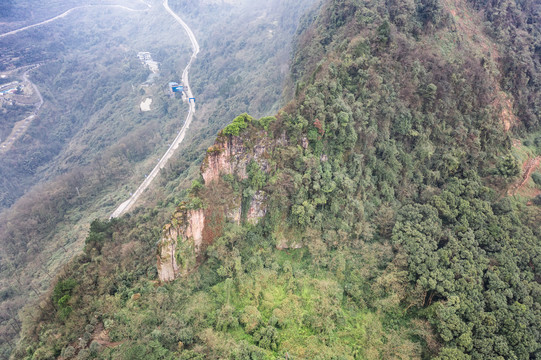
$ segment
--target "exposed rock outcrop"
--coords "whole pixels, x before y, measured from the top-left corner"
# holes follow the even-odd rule
[[[159,243],[157,264],[159,279],[162,281],[172,281],[177,275],[189,271],[190,264],[195,264],[196,258],[202,245],[204,222],[204,211],[200,209],[196,210],[186,209],[184,205],[177,207],[177,212],[173,215],[171,223],[164,226],[162,238]],[[183,246],[187,240],[190,246]]]
[[[267,195],[263,190],[256,191],[249,201],[249,206],[243,215],[242,206],[242,192],[235,192],[231,186],[223,180],[223,175],[232,175],[238,180],[246,180],[248,176],[248,166],[253,161],[257,162],[261,170],[266,173],[270,172],[268,157],[273,145],[264,131],[249,133],[257,136],[247,139],[242,136],[226,136],[220,135],[213,146],[208,149],[206,157],[201,167],[201,173],[205,185],[199,196],[203,206],[199,209],[190,209],[191,204],[185,203],[181,204],[173,216],[170,223],[164,226],[162,238],[159,243],[157,264],[159,279],[164,282],[171,281],[190,272],[203,258],[204,250],[218,237],[222,235],[225,224],[231,222],[240,225],[243,219],[255,225],[267,213]]]
[[[206,185],[216,180],[222,175],[229,175],[234,174],[241,180],[246,179],[248,175],[247,172],[247,166],[253,160],[259,164],[264,172],[268,172],[268,163],[266,156],[273,145],[264,131],[260,131],[256,139],[249,139],[250,142],[257,141],[251,147],[247,147],[244,139],[239,136],[219,136],[217,140],[213,146],[207,150],[207,155],[201,168],[201,173]]]
[[[202,247],[203,237],[203,232],[205,221],[205,216],[203,210],[189,210],[187,217],[187,225],[185,233],[186,235],[185,237],[189,239],[193,239],[195,251],[198,253]]]
[[[159,243],[157,262],[158,276],[161,281],[166,282],[174,280],[176,275],[179,271],[175,258],[176,241],[172,241],[176,236],[170,233],[163,237]]]
[[[255,225],[261,218],[265,216],[267,210],[265,201],[266,199],[266,193],[262,191],[257,191],[252,198],[250,203],[250,207],[247,213],[247,221]]]
[[[206,157],[201,168],[201,174],[206,185],[218,179],[222,175],[227,175],[235,173],[237,163],[236,158],[242,156],[244,149],[243,144],[239,137],[220,137],[212,147],[208,149]],[[237,173],[240,179],[244,179],[246,176],[246,171],[245,167],[241,167]]]

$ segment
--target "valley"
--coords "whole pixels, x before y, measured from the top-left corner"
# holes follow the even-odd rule
[[[183,126],[163,156],[159,160],[157,164],[148,175],[145,175],[145,179],[135,192],[113,212],[110,218],[116,218],[131,210],[134,205],[143,192],[144,192],[160,172],[166,165],[183,140],[195,114],[195,99],[189,81],[189,71],[193,61],[196,59],[197,55],[200,51],[199,45],[192,31],[186,23],[177,15],[171,10],[168,4],[168,0],[164,0],[163,5],[169,14],[174,17],[177,22],[184,28],[189,38],[193,48],[193,52],[187,65],[182,72],[182,84],[186,90],[183,94],[183,99],[188,101],[189,111]]]
[[[191,165],[212,139],[204,133],[214,133],[225,124],[233,109],[217,108],[216,103],[206,104],[206,95],[197,98],[198,108],[202,113],[184,121],[195,104],[183,104],[180,98],[170,98],[166,85],[171,79],[188,79],[188,73],[183,71],[187,63],[192,61],[190,47],[195,47],[179,22],[167,12],[162,1],[145,2],[117,1],[118,6],[100,6],[73,1],[76,9],[70,12],[65,3],[60,3],[56,12],[53,5],[41,21],[21,23],[26,29],[0,39],[0,44],[9,50],[0,57],[3,73],[39,64],[28,76],[44,98],[43,104],[24,132],[14,129],[14,124],[33,115],[38,98],[28,98],[33,105],[16,116],[9,116],[11,123],[1,123],[7,136],[14,132],[17,136],[0,158],[0,203],[3,209],[0,213],[0,239],[3,247],[0,253],[0,285],[2,292],[0,307],[0,353],[11,352],[22,319],[29,316],[23,306],[31,306],[46,290],[55,273],[83,248],[89,225],[94,218],[108,218],[134,191],[151,171],[167,151],[170,162],[157,171],[154,181],[137,203],[137,207],[154,206],[165,222],[166,215],[178,200],[178,194],[188,187],[197,165]],[[141,51],[150,53],[159,64],[159,74],[142,65],[136,56]],[[280,92],[266,97],[264,107],[252,102],[253,111],[266,113],[270,106],[277,108],[280,101]],[[270,49],[262,52],[277,63],[267,66],[268,72],[283,66],[283,60]],[[293,24],[288,22],[288,36],[276,40],[285,53]],[[147,98],[152,98],[151,111],[140,111],[140,102]],[[242,8],[227,8],[222,24]],[[279,84],[284,78],[277,76],[267,79],[267,84]],[[215,49],[221,45],[206,38],[207,49]],[[199,61],[209,61],[207,53],[198,56]],[[219,13],[209,7],[207,14],[214,17]],[[199,72],[196,81],[200,82],[208,76]],[[55,35],[42,38],[42,30]],[[185,86],[190,91],[200,88],[196,85]],[[21,27],[2,27],[14,32]],[[118,36],[110,38],[111,28]],[[193,31],[199,31],[201,24],[197,24]],[[244,83],[252,81],[248,75]],[[188,133],[189,120],[193,122]],[[139,11],[126,11],[125,7]],[[175,35],[163,37],[163,33]]]

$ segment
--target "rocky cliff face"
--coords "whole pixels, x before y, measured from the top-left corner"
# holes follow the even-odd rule
[[[264,172],[268,172],[268,163],[265,156],[272,145],[270,141],[265,135],[262,130],[256,138],[257,143],[248,148],[245,142],[251,142],[255,139],[243,139],[242,136],[220,136],[212,147],[208,149],[206,157],[201,168],[201,173],[206,185],[218,179],[222,175],[236,175],[240,181],[247,178],[247,168],[249,163],[253,160],[259,164]]]
[[[176,242],[174,239],[178,238],[178,231],[175,229],[171,229],[171,225],[164,227],[164,235],[162,239],[159,244],[157,262],[158,275],[160,280],[165,282],[174,280],[175,276],[179,272],[179,268],[176,262],[175,258]]]
[[[187,209],[183,203],[174,214],[170,223],[164,226],[162,239],[159,244],[157,264],[159,277],[161,281],[172,281],[178,275],[188,272],[195,262],[197,255],[200,251],[202,245],[204,222],[204,211],[200,209],[197,210]]]
[[[164,282],[171,281],[190,272],[203,258],[204,251],[218,237],[222,235],[224,226],[228,222],[240,225],[244,220],[255,225],[267,212],[267,194],[261,190],[255,191],[252,197],[244,200],[248,206],[243,207],[242,191],[235,191],[232,186],[223,179],[223,175],[229,175],[238,182],[248,179],[248,167],[251,162],[256,162],[264,173],[270,173],[268,157],[274,146],[264,130],[258,132],[246,132],[249,136],[228,136],[220,135],[213,146],[208,149],[206,157],[201,167],[201,175],[204,181],[204,188],[198,192],[197,197],[203,205],[196,209],[190,207],[194,206],[186,202],[181,204],[171,219],[170,223],[164,226],[162,237],[159,243],[157,261],[159,279]]]

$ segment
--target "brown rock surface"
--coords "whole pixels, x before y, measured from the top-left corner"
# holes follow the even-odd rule
[[[222,179],[222,175],[234,175],[237,179],[242,180],[248,177],[247,168],[251,161],[256,161],[264,172],[268,173],[270,169],[267,159],[268,153],[273,145],[264,131],[260,131],[255,138],[245,139],[241,136],[226,136],[220,135],[213,146],[208,149],[206,157],[201,168],[201,173],[206,187],[197,195],[205,205],[200,209],[188,209],[186,204],[181,205],[171,219],[171,223],[164,226],[162,239],[159,243],[157,264],[160,281],[165,282],[172,281],[177,277],[190,272],[192,267],[196,266],[202,259],[205,249],[218,237],[222,235],[226,222],[232,222],[240,225],[243,218],[241,206],[242,200],[242,195],[234,192],[230,185]],[[256,192],[250,201],[250,206],[245,215],[245,220],[255,225],[266,213],[267,194],[261,190]],[[182,261],[181,265],[176,261]]]

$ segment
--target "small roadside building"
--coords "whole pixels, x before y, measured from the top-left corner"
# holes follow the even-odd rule
[[[179,85],[178,83],[174,82],[170,82],[169,85],[170,92],[172,93],[181,92],[179,93],[183,92],[184,88],[183,85]]]

